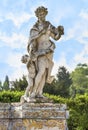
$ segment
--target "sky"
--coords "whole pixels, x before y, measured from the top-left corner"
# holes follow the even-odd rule
[[[6,75],[8,75],[11,81],[17,79],[21,78],[23,74],[27,76],[27,70],[25,64],[21,64],[21,59],[22,55],[27,54],[27,44],[30,30],[35,23],[37,19],[36,19],[34,11],[35,11],[37,7],[41,6],[45,6],[48,10],[48,14],[46,18],[46,20],[51,22],[55,27],[62,25],[64,26],[64,33],[65,33],[61,38],[60,40],[54,42],[56,46],[53,59],[54,63],[54,66],[52,72],[53,75],[56,75],[57,71],[60,66],[65,66],[69,72],[73,71],[77,65],[77,64],[81,63],[85,63],[88,64],[88,0],[0,0],[0,81],[4,81]]]

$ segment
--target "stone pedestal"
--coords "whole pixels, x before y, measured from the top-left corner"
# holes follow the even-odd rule
[[[66,106],[65,104],[61,104],[45,103],[22,103],[24,104],[18,103],[10,103],[12,104],[6,103],[0,103],[0,130],[67,130],[66,115]]]

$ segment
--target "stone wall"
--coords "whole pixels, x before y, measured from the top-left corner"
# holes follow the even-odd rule
[[[61,104],[45,103],[22,103],[24,104],[18,103],[10,103],[12,104],[6,103],[0,103],[0,130],[67,130],[66,115],[66,106],[65,104]]]

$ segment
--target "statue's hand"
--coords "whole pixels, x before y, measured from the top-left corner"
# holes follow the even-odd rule
[[[26,64],[29,56],[25,54],[26,55],[23,55],[21,59],[22,63],[25,63]]]
[[[57,29],[60,35],[64,35],[64,27],[60,25],[60,26],[57,27]]]
[[[46,33],[46,30],[44,29],[40,31],[41,36],[42,35]]]

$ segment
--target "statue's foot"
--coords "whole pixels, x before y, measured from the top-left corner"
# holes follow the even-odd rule
[[[36,101],[36,102],[40,103],[38,102],[43,103],[54,102],[52,100],[42,95],[36,95],[36,99],[35,97]]]
[[[31,93],[33,94],[30,94],[30,98],[35,98],[36,97],[35,93]]]
[[[21,96],[20,101],[22,103],[26,102],[25,101],[23,96]]]
[[[47,83],[51,84],[53,82],[54,78],[54,76],[51,76],[47,78]]]
[[[40,95],[36,95],[36,98],[47,98],[41,94],[42,95],[38,94]]]
[[[21,103],[28,102],[36,102],[35,98],[31,97],[27,97],[26,95],[23,95],[20,100]]]
[[[21,96],[20,102],[21,101],[22,103],[26,102],[29,102],[29,97],[25,95]]]
[[[22,96],[21,97],[20,102],[22,103],[26,102],[25,101],[26,96],[24,95]]]

